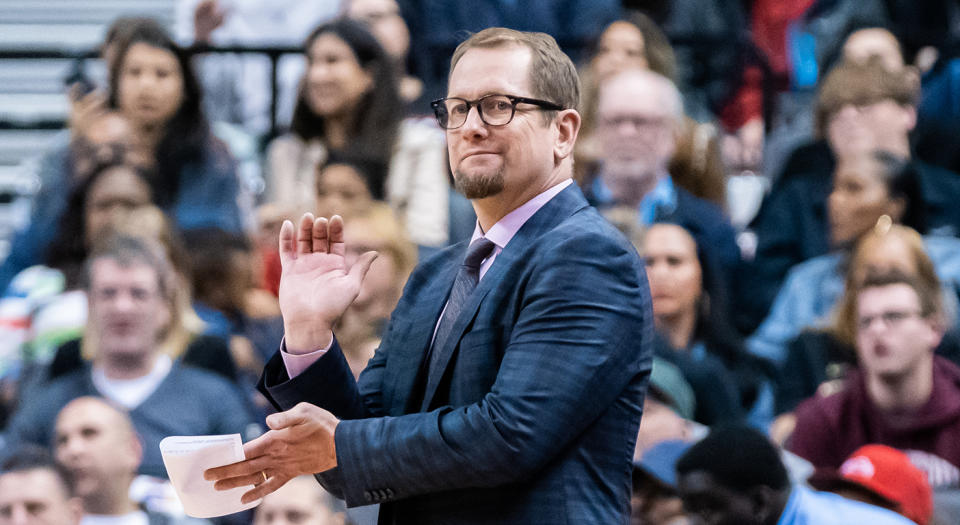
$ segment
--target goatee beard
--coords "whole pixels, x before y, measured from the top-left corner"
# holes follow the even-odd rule
[[[482,175],[470,176],[459,170],[454,173],[454,186],[456,190],[468,199],[481,199],[495,195],[503,191],[504,185],[504,177],[502,168],[491,175]]]

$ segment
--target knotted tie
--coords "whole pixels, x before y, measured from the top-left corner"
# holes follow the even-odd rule
[[[445,309],[435,335],[431,352],[429,373],[433,375],[441,372],[433,369],[439,364],[440,350],[446,342],[461,311],[478,282],[479,278],[479,271],[482,261],[491,254],[496,245],[488,239],[481,237],[472,242],[468,249],[466,256],[457,274]]]

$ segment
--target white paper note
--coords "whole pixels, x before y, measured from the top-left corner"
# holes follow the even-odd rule
[[[198,518],[210,518],[234,513],[257,506],[262,500],[258,500],[245,504],[241,504],[241,496],[253,486],[240,487],[225,491],[214,490],[214,482],[205,480],[202,475],[207,469],[237,462],[245,459],[240,434],[209,436],[170,436],[163,439],[159,445],[167,472],[187,515]]]

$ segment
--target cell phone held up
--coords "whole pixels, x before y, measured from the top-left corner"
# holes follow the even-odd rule
[[[64,84],[71,96],[76,99],[80,99],[95,90],[96,87],[85,74],[82,59],[76,59],[68,75],[64,80]]]

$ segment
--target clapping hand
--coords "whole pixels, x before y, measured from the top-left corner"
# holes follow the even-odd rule
[[[245,461],[205,470],[204,478],[215,482],[214,486],[218,491],[253,485],[253,489],[245,492],[240,501],[248,503],[273,492],[295,477],[302,475],[310,475],[328,470],[337,466],[334,433],[339,420],[329,412],[314,405],[303,402],[288,411],[273,414],[267,417],[268,432],[244,445]]]
[[[336,215],[330,218],[316,218],[308,212],[301,219],[295,233],[293,222],[284,221],[280,233],[279,247],[282,271],[279,289],[279,303],[284,322],[286,349],[292,353],[310,352],[328,345],[332,339],[332,327],[358,295],[362,281],[376,256],[376,252],[365,252],[350,268],[346,265],[342,218]]]

